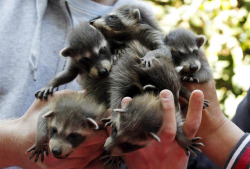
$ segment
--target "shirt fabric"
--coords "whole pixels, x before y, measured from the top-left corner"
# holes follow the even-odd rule
[[[66,58],[59,55],[59,53],[67,44],[67,38],[73,26],[82,21],[88,21],[101,15],[104,15],[120,5],[127,3],[146,4],[132,0],[119,0],[112,6],[103,5],[89,0],[21,0],[8,0],[4,1],[0,1],[0,88],[0,120],[17,118],[23,115],[31,105],[35,98],[35,92],[45,86],[53,77],[65,68]],[[75,80],[67,84],[63,85],[53,90],[71,89],[79,91],[80,87]]]

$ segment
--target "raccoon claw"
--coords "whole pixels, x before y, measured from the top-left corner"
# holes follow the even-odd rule
[[[36,92],[35,95],[36,98],[43,99],[47,100],[48,96],[49,95],[53,93],[53,91],[54,87],[45,87],[41,89]]]
[[[154,54],[149,53],[153,51],[149,51],[142,59],[141,57],[141,60],[144,66],[147,68],[151,67],[154,63],[155,62],[161,62],[157,59],[158,58],[153,55]]]
[[[209,105],[209,101],[205,100],[204,99],[203,108],[203,109],[207,108]]]
[[[181,79],[183,81],[195,83],[199,83],[199,80],[190,76],[182,76]]]
[[[109,123],[108,121],[105,125],[105,127],[110,126],[112,124],[111,120]]]
[[[101,156],[100,160],[104,160],[104,166],[108,169],[118,169],[120,168],[121,160],[122,162],[121,157],[115,157],[108,155],[106,155],[102,157]]]
[[[35,157],[34,161],[37,162],[39,158],[39,155],[41,155],[41,162],[45,161],[44,160],[44,153],[45,151],[47,157],[49,154],[48,148],[47,145],[38,146],[34,145],[25,152],[27,153],[33,151],[29,158],[30,159],[32,159],[35,155]]]
[[[201,137],[196,137],[192,139],[191,140],[191,144],[187,145],[187,147],[185,149],[186,155],[189,155],[188,151],[189,152],[196,157],[197,157],[197,155],[195,151],[203,152],[198,148],[196,147],[200,146],[204,146],[204,144],[202,143],[195,143],[196,141],[201,140]]]

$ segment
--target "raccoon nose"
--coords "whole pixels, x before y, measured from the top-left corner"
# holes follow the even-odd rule
[[[190,71],[195,72],[198,70],[198,66],[196,65],[191,65],[190,67]]]
[[[53,154],[57,156],[60,156],[62,153],[61,149],[55,148],[53,148],[52,151]]]
[[[98,74],[100,77],[104,77],[104,76],[108,75],[108,70],[104,68],[100,70],[99,70]]]

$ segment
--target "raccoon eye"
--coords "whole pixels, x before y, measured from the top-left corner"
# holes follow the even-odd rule
[[[129,152],[131,152],[139,149],[145,147],[144,145],[136,145],[126,142],[122,143],[120,145],[121,148],[124,153]]]
[[[109,20],[113,20],[117,18],[117,16],[113,15],[109,15],[108,18]]]
[[[117,128],[116,127],[112,127],[111,135],[114,136],[118,135],[117,134]]]
[[[198,50],[194,50],[193,53],[196,55],[198,55]]]
[[[106,53],[106,48],[101,48],[99,51],[99,55],[105,55]]]
[[[81,134],[76,133],[72,133],[67,137],[74,139],[82,135],[79,135]]]
[[[180,51],[177,53],[182,56],[183,54],[184,56],[184,53]]]
[[[52,126],[51,131],[54,135],[55,134],[57,133],[57,128],[53,127]]]
[[[89,59],[85,57],[81,58],[79,61],[79,63],[84,64],[90,64],[90,59]]]

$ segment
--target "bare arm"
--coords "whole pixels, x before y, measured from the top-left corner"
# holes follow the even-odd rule
[[[235,124],[225,117],[220,108],[216,92],[214,81],[212,78],[209,82],[202,84],[187,83],[185,84],[190,90],[199,89],[203,91],[206,100],[209,100],[210,106],[203,111],[202,117],[202,121],[199,129],[196,135],[203,138],[203,142],[205,146],[201,148],[204,154],[214,162],[218,167],[222,168],[228,157],[230,153],[233,149],[237,143],[244,134],[244,132],[235,125]]]
[[[62,90],[64,91],[55,92],[53,96],[48,98],[48,100],[42,100],[36,99],[33,103],[29,109],[23,116],[18,119],[5,121],[0,121],[0,145],[1,149],[0,154],[0,168],[11,166],[19,166],[26,169],[41,168],[50,168],[57,169],[66,168],[70,166],[74,166],[78,168],[87,166],[92,160],[98,158],[102,154],[103,150],[103,145],[107,137],[107,132],[104,130],[97,131],[95,135],[93,135],[89,138],[72,153],[68,158],[64,159],[56,159],[51,155],[47,158],[46,156],[44,163],[41,163],[40,160],[35,164],[34,160],[29,160],[30,153],[24,153],[35,143],[37,121],[42,109],[51,101],[55,99],[60,95],[70,94],[77,91],[67,90]]]

